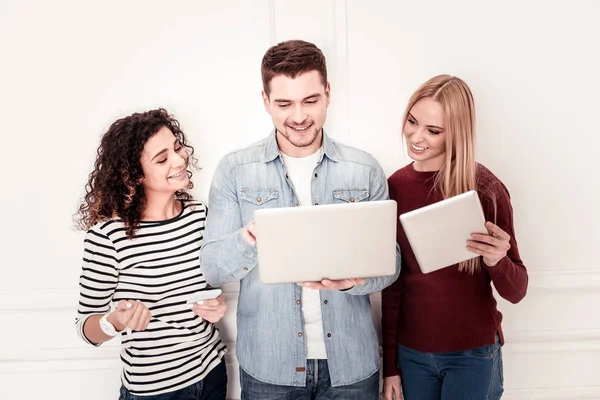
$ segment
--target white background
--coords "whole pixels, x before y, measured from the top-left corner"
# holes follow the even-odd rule
[[[478,160],[491,169],[509,187],[515,211],[517,239],[531,278],[528,296],[516,307],[500,301],[507,341],[504,351],[506,399],[600,399],[600,267],[596,254],[600,247],[600,213],[598,209],[598,106],[600,58],[600,4],[592,0],[555,1],[511,0],[495,4],[469,0],[395,1],[323,0],[187,1],[167,2],[154,0],[83,2],[73,0],[35,1],[4,0],[0,2],[0,104],[2,127],[0,166],[3,173],[0,302],[0,399],[106,399],[118,397],[119,377],[118,342],[92,349],[77,337],[74,329],[83,234],[72,229],[72,217],[91,169],[100,136],[116,118],[162,105],[175,114],[194,145],[204,170],[195,176],[197,198],[206,200],[214,167],[225,153],[266,136],[272,125],[261,104],[260,60],[269,46],[285,39],[299,38],[315,42],[326,53],[333,92],[327,127],[334,138],[371,152],[382,164],[388,175],[408,162],[400,140],[400,119],[407,100],[419,85],[434,74],[452,73],[466,80],[474,92],[478,119]],[[220,326],[231,350],[228,356],[231,399],[239,398],[235,343],[236,284],[226,288],[230,311]],[[378,313],[380,296],[374,295],[373,306]]]

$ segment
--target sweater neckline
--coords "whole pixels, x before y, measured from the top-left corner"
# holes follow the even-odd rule
[[[407,171],[411,177],[421,180],[425,180],[429,179],[433,177],[437,174],[438,171],[419,171],[415,169],[414,165],[414,161],[407,165]]]

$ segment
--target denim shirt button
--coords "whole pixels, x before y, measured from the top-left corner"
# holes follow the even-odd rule
[[[300,302],[302,301],[298,300],[297,299],[296,304],[300,305],[302,303]]]
[[[298,204],[295,204],[292,206],[297,207],[298,207]]]
[[[324,304],[328,304],[328,300],[324,300]]]
[[[328,333],[327,336],[328,337],[330,338],[332,335],[331,333]]]
[[[248,271],[248,268],[246,267],[243,268],[244,271]]]
[[[302,332],[299,332],[298,335],[298,337],[302,337],[303,336]]]

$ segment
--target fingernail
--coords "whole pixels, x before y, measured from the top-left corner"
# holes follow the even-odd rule
[[[204,304],[204,301],[198,301],[197,304],[202,305]]]
[[[127,303],[126,306],[126,308],[130,309],[131,307],[132,309],[132,304],[131,303]]]

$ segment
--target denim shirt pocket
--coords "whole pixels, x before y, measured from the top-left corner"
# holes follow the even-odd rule
[[[258,207],[268,204],[268,207],[273,207],[277,205],[277,200],[279,196],[279,192],[278,189],[258,189],[242,188],[240,192],[240,198],[246,202]]]
[[[363,201],[369,197],[368,189],[352,188],[354,189],[334,189],[333,192],[334,203],[351,203]]]

